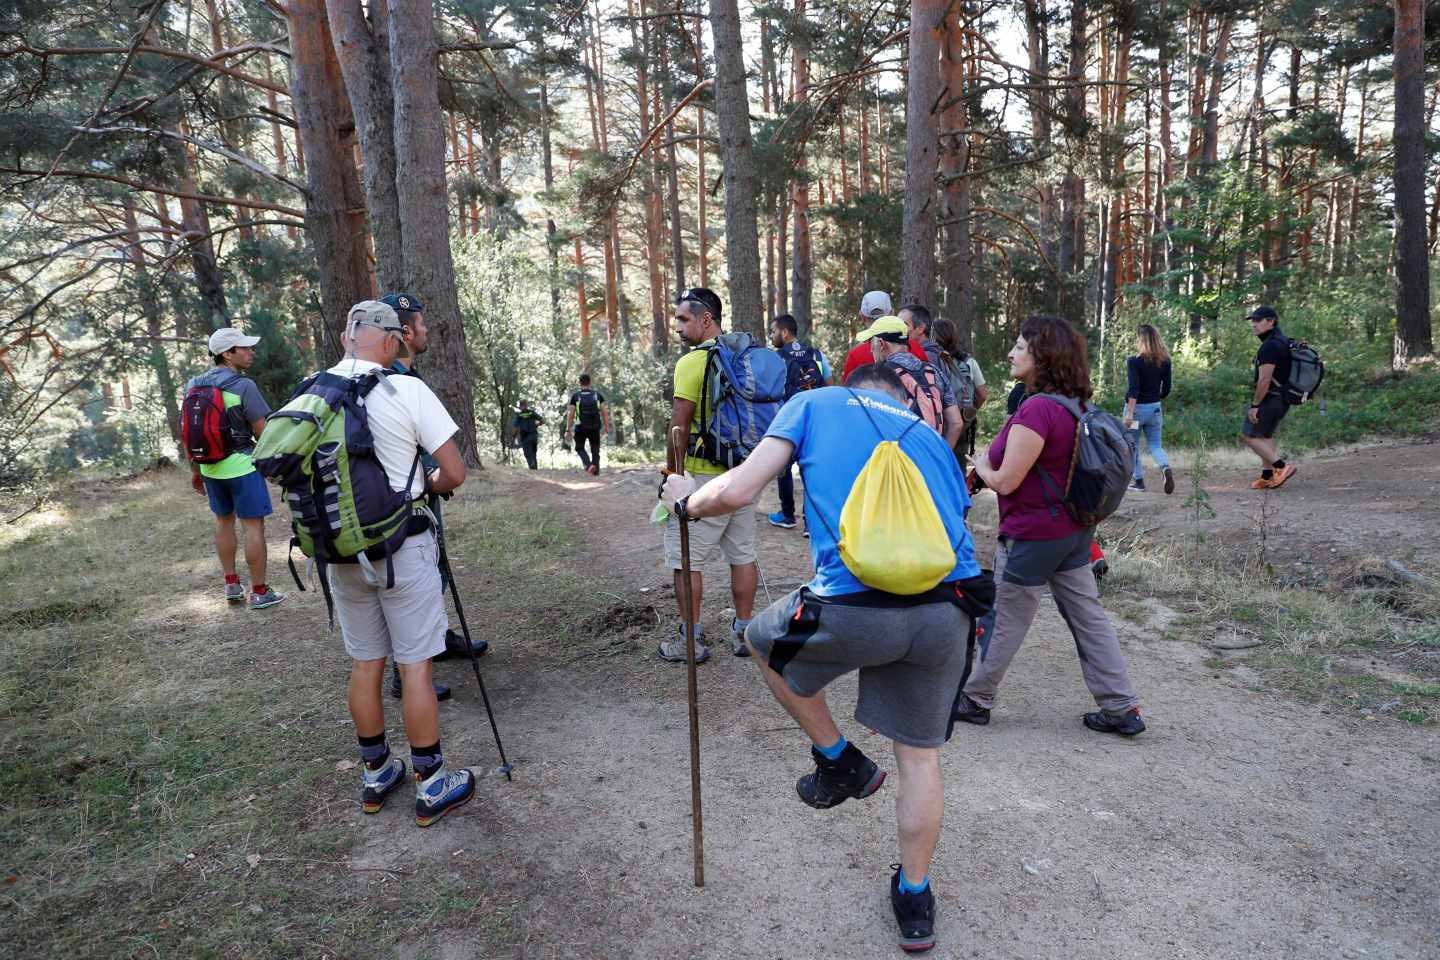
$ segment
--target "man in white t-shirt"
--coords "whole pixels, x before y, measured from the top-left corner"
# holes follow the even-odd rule
[[[446,621],[435,532],[428,529],[410,536],[391,557],[394,586],[360,564],[331,564],[327,572],[347,652],[353,658],[348,698],[363,761],[362,806],[366,813],[378,813],[390,793],[405,779],[405,761],[389,755],[381,692],[387,658],[392,656],[403,678],[402,712],[416,781],[416,823],[424,828],[473,797],[475,776],[468,769],[446,772],[440,742],[438,707],[431,677],[431,657],[445,649]],[[455,439],[458,427],[434,393],[419,377],[389,375],[366,395],[365,406],[375,451],[393,491],[403,491],[408,477],[410,497],[418,500],[428,493],[447,494],[465,482],[466,470]],[[344,337],[347,355],[327,372],[349,378],[389,368],[405,349],[402,323],[393,307],[378,301],[362,301],[349,311]],[[429,453],[438,466],[427,472],[417,468],[417,452]]]

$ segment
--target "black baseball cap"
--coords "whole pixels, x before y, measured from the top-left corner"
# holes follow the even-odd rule
[[[388,294],[381,298],[380,302],[387,304],[398,313],[423,312],[424,306],[420,299],[412,294],[400,292]]]
[[[1272,307],[1262,305],[1255,308],[1246,318],[1248,320],[1278,320],[1278,314]]]

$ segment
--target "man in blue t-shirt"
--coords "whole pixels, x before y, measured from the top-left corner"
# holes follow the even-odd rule
[[[822,809],[875,793],[887,774],[842,736],[826,703],[822,689],[842,675],[860,671],[855,720],[893,741],[900,781],[897,799],[901,867],[891,878],[892,903],[905,950],[933,947],[934,900],[927,875],[939,833],[944,798],[937,750],[949,737],[951,706],[964,670],[969,623],[957,582],[980,576],[965,518],[970,502],[954,453],[935,430],[906,428],[916,423],[903,383],[892,369],[880,363],[856,369],[845,385],[799,393],[785,404],[756,450],[739,466],[696,490],[689,477],[667,477],[662,500],[683,499],[691,517],[709,517],[747,508],[772,477],[798,459],[806,489],[805,508],[816,575],[809,583],[770,606],[752,621],[744,635],[774,696],[810,737],[816,770],[799,779],[796,789],[804,803]],[[844,564],[836,541],[842,509],[855,481],[879,442],[896,439],[923,477],[955,551],[955,567],[934,590],[911,597],[868,589]]]
[[[770,333],[771,344],[786,363],[787,372],[785,394],[786,401],[799,393],[825,386],[830,379],[830,368],[822,351],[798,340],[798,324],[792,314],[782,314],[771,320]],[[777,478],[777,490],[780,502],[780,511],[768,515],[769,524],[788,529],[796,527],[796,514],[792,470],[787,466]]]

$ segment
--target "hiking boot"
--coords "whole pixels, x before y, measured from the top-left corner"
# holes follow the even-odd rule
[[[952,712],[952,720],[960,721],[976,725],[987,725],[990,721],[990,709],[980,706],[967,695],[962,693]]]
[[[1097,582],[1108,574],[1108,562],[1103,556],[1092,563],[1092,573]]]
[[[744,629],[736,629],[735,621],[732,621],[730,644],[732,650],[732,654],[737,657],[751,657],[751,651],[745,642]]]
[[[1133,478],[1129,486],[1129,490],[1140,491],[1145,491],[1146,489],[1143,478]]]
[[[362,785],[362,811],[367,814],[376,814],[381,810],[387,798],[405,780],[406,764],[402,759],[392,756],[383,766],[376,770],[372,770],[367,767],[363,768]]]
[[[1250,489],[1257,490],[1262,490],[1270,488],[1272,484],[1273,477],[1267,477],[1263,475],[1250,484]]]
[[[246,593],[243,584],[237,582],[225,584],[225,589],[224,596],[227,602],[234,603],[243,603],[246,599]]]
[[[402,682],[398,668],[393,668],[390,695],[395,699],[402,699],[403,693]],[[448,685],[432,680],[432,684],[437,701],[444,701],[451,698],[451,689]]]
[[[286,595],[275,591],[267,585],[262,593],[252,593],[249,600],[249,607],[253,610],[262,609],[279,604],[286,599]]]
[[[472,639],[467,652],[465,638],[462,634],[452,629],[447,629],[445,637],[445,650],[431,657],[433,662],[440,662],[454,658],[463,658],[467,659],[472,651],[477,660],[488,652],[489,645],[487,640],[481,639]]]
[[[670,662],[687,663],[687,654],[685,632],[683,626],[678,633],[678,639],[660,642],[657,653],[661,659]],[[697,665],[708,660],[711,652],[709,647],[703,643],[703,631],[695,630],[695,661]]]
[[[829,809],[851,798],[862,799],[874,794],[883,783],[887,774],[852,744],[848,743],[840,757],[832,762],[812,746],[811,751],[817,770],[798,779],[796,786],[801,801],[817,809]]]
[[[593,464],[586,468],[586,472],[593,476],[598,476],[599,470],[598,466]]]
[[[773,526],[785,529],[792,529],[797,526],[796,520],[791,517],[787,517],[781,512],[776,512],[768,515],[768,522]]]
[[[1288,464],[1281,468],[1277,469],[1268,484],[1269,489],[1279,489],[1290,478],[1297,472],[1297,468],[1292,464]]]
[[[1135,707],[1122,714],[1116,714],[1105,711],[1098,711],[1085,714],[1083,718],[1084,725],[1090,729],[1099,732],[1114,733],[1129,737],[1134,736],[1144,731],[1146,727],[1139,708]]]
[[[935,944],[934,926],[935,912],[935,900],[931,886],[927,883],[925,889],[916,893],[902,892],[900,888],[900,865],[894,865],[890,892],[892,907],[900,932],[899,946],[907,952],[922,952],[930,950]]]
[[[1173,471],[1169,467],[1163,469],[1164,479],[1164,483],[1163,488],[1166,495],[1173,494],[1175,487],[1175,483]]]
[[[455,809],[465,804],[473,797],[475,790],[474,774],[467,768],[448,774],[443,766],[423,781],[416,775],[417,786],[415,806],[417,827],[428,827]]]

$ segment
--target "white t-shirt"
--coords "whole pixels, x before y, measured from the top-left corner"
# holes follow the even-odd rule
[[[980,367],[973,354],[967,356],[967,361],[974,386],[977,387],[982,387],[986,385],[986,381]]]
[[[424,493],[424,467],[415,465],[417,446],[432,454],[458,432],[458,427],[433,391],[419,377],[391,374],[375,387],[366,398],[369,424],[377,456],[385,470],[392,489],[401,491],[413,467],[410,495],[417,498]],[[344,377],[354,377],[380,368],[378,363],[347,358],[329,369],[329,373]]]

